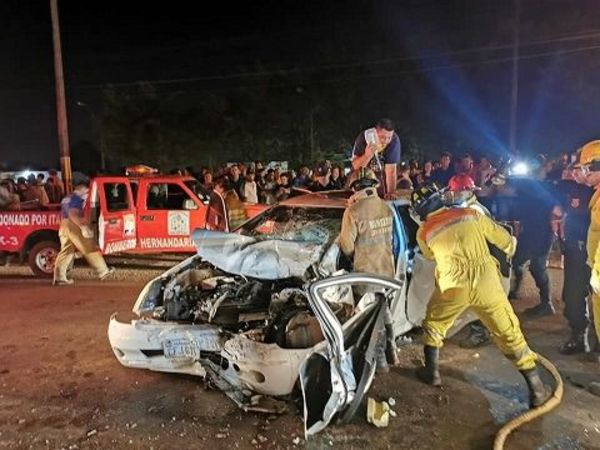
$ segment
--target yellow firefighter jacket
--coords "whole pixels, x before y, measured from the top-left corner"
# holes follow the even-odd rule
[[[587,263],[596,273],[600,273],[600,249],[599,245],[600,241],[600,189],[595,191],[595,192],[590,201],[589,207],[591,212],[590,217],[591,222],[588,230],[587,243],[587,247],[588,259]]]
[[[424,257],[436,260],[436,277],[441,293],[452,288],[465,287],[472,283],[476,284],[477,280],[471,280],[472,269],[478,266],[497,265],[497,261],[491,256],[487,242],[491,243],[510,256],[514,254],[516,247],[516,242],[509,233],[487,216],[471,208],[451,208],[442,210],[428,216],[427,220],[420,226],[416,236]]]

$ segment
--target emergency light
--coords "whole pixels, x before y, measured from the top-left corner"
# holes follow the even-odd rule
[[[126,176],[141,176],[155,174],[159,173],[158,169],[142,164],[126,167],[125,172]]]

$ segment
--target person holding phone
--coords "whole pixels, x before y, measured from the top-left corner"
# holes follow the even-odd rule
[[[380,182],[379,194],[387,199],[391,198],[396,189],[397,173],[397,166],[401,160],[401,143],[399,137],[395,131],[393,122],[390,119],[384,118],[378,121],[375,127],[367,129],[360,133],[356,140],[353,148],[352,163],[352,169],[356,171],[362,168],[371,168],[375,173]]]

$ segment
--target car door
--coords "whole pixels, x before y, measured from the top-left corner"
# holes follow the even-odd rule
[[[396,293],[403,291],[403,282],[370,274],[354,273],[316,281],[309,288],[309,303],[321,328],[327,344],[325,349],[311,354],[300,366],[300,380],[304,406],[305,437],[318,433],[334,420],[340,423],[346,423],[353,417],[372,382],[375,373],[378,342],[385,332],[384,315],[390,300]],[[379,292],[363,296],[358,303],[355,315],[342,325],[324,298],[325,290],[349,284],[353,288],[368,288]]]
[[[104,254],[116,253],[136,249],[136,214],[131,187],[126,177],[103,177],[92,180],[90,195],[90,218],[95,230],[99,247]]]
[[[205,215],[204,211],[205,207],[202,202],[180,179],[172,178],[154,178],[140,181],[138,196],[138,214],[137,227],[138,247],[141,252],[195,252],[195,247],[190,237],[192,231],[198,228],[203,228]]]
[[[393,234],[393,251],[396,263],[396,277],[403,285],[403,291],[398,293],[392,300],[390,307],[393,323],[394,332],[396,336],[402,335],[416,326],[411,319],[410,309],[415,306],[410,304],[409,305],[407,292],[412,286],[412,282],[409,286],[409,281],[414,272],[414,247],[416,244],[416,231],[418,227],[411,217],[408,211],[408,201],[404,200],[396,200],[388,204],[394,213]],[[423,303],[426,307],[427,302]]]

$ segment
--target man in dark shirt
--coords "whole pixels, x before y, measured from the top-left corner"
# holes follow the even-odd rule
[[[515,275],[515,285],[509,294],[509,298],[515,299],[523,278],[526,262],[530,261],[529,270],[534,279],[540,294],[540,303],[524,312],[532,318],[555,314],[555,310],[550,298],[550,282],[547,270],[546,264],[554,236],[551,224],[553,209],[561,203],[552,184],[533,179],[514,179],[511,184],[516,188],[517,194],[515,199],[516,203],[513,215],[520,225],[517,249],[512,261]]]
[[[559,183],[559,187],[564,196],[564,209],[565,213],[564,234],[561,247],[564,255],[564,279],[562,295],[562,299],[565,304],[564,315],[568,322],[571,330],[571,336],[562,346],[560,350],[562,354],[571,354],[589,352],[590,348],[588,338],[589,315],[587,301],[589,290],[588,281],[591,275],[590,268],[586,263],[587,259],[587,252],[586,248],[587,232],[590,222],[590,212],[588,206],[593,193],[593,189],[585,185],[572,180],[564,180]],[[579,168],[575,168],[570,170],[573,176],[577,180]]]
[[[441,166],[433,171],[431,177],[431,182],[435,182],[439,187],[443,187],[447,186],[449,181],[455,174],[454,168],[451,163],[452,155],[448,152],[443,152],[440,159]]]
[[[240,167],[236,163],[229,168],[229,179],[231,184],[238,196],[242,201],[246,201],[242,188],[244,183],[244,179],[241,175]]]
[[[401,160],[401,143],[399,137],[395,132],[393,122],[389,119],[384,119],[379,120],[374,128],[367,129],[360,133],[355,142],[353,150],[352,161],[352,167],[354,171],[364,168],[371,168],[375,173],[380,182],[380,195],[390,199],[396,188],[397,174],[397,166]]]
[[[570,157],[568,153],[562,153],[558,159],[551,170],[546,174],[546,180],[551,181],[557,181],[561,180],[564,171],[567,170],[570,161]]]
[[[328,161],[322,161],[317,164],[314,170],[314,181],[308,185],[308,189],[313,192],[320,192],[324,191],[333,190],[334,188],[331,184],[330,180],[331,172],[331,163]]]

